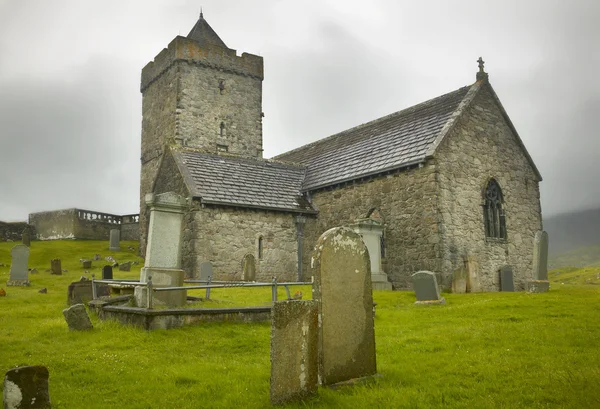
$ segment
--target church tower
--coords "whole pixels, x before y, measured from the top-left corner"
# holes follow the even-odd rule
[[[141,77],[142,107],[141,168],[140,195],[141,205],[140,218],[142,253],[145,246],[145,207],[143,202],[146,194],[152,192],[158,169],[166,146],[178,145],[203,151],[207,153],[232,155],[262,159],[262,97],[263,57],[245,53],[238,57],[236,50],[228,48],[200,13],[199,19],[186,37],[178,36],[149,63],[143,68]]]

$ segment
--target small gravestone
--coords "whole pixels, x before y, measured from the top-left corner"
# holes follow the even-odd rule
[[[48,383],[49,377],[49,373],[47,368],[43,366],[26,366],[12,369],[7,372],[4,379],[3,401],[4,409],[51,409]]]
[[[271,340],[271,364],[270,395],[271,403],[275,405],[309,397],[317,393],[318,377],[318,305],[316,301],[310,300],[306,301],[281,301],[274,303],[272,311]]]
[[[99,254],[95,254],[93,258],[94,261],[100,261],[101,259],[101,255]]]
[[[51,260],[51,274],[56,275],[62,275],[62,273],[61,260],[57,258]]]
[[[12,259],[11,263],[9,279],[6,284],[8,286],[29,286],[30,284],[28,277],[29,272],[28,269],[28,262],[30,251],[29,247],[23,244],[15,245],[11,250],[11,255]]]
[[[35,268],[32,269],[28,272],[31,274],[39,274],[39,271]]]
[[[92,261],[90,260],[83,260],[82,262],[82,266],[84,269],[88,269],[92,268]]]
[[[549,290],[549,285],[547,268],[548,262],[548,249],[549,241],[547,232],[539,230],[536,234],[534,238],[533,265],[533,280],[527,283],[528,291],[536,293],[541,293]]]
[[[124,271],[129,272],[131,269],[131,262],[127,262],[119,264],[119,269],[120,271]]]
[[[92,283],[89,279],[84,281],[72,282],[68,287],[67,305],[86,304],[93,299]]]
[[[246,254],[243,258],[242,263],[243,281],[255,281],[256,277],[256,261],[254,255],[250,254]]]
[[[208,281],[209,277],[212,277],[213,273],[212,266],[211,262],[205,261],[206,262],[201,262],[199,267],[200,269],[200,277],[199,279],[204,281]]]
[[[112,266],[108,265],[105,265],[102,270],[102,279],[104,280],[109,279],[113,279],[113,270]]]
[[[327,230],[319,239],[312,255],[311,264],[314,278],[313,291],[313,299],[319,303],[319,320],[320,324],[319,345],[319,377],[322,384],[327,385],[376,374],[375,336],[374,327],[370,263],[368,251],[359,235],[348,228],[340,227]]]
[[[74,331],[81,330],[88,330],[93,328],[91,321],[83,304],[75,304],[68,308],[63,310],[63,314],[70,330]]]
[[[417,299],[416,304],[445,304],[445,299],[440,296],[439,288],[437,282],[435,273],[427,271],[420,271],[412,275],[413,288]]]
[[[452,273],[452,292],[458,294],[467,293],[468,274],[468,270],[463,266],[462,266],[456,270]]]
[[[27,245],[25,246],[30,247],[31,238],[31,234],[29,228],[25,228],[22,233],[22,244]]]
[[[500,281],[501,291],[506,292],[514,292],[513,272],[511,266],[503,266],[500,270]]]
[[[39,291],[38,289],[38,293],[43,294],[47,294],[47,289],[45,286],[43,289],[42,287]]]
[[[120,251],[120,230],[116,229],[114,229],[110,230],[109,250],[112,251]]]

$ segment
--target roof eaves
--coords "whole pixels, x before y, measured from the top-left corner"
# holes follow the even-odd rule
[[[317,214],[318,212],[312,209],[304,209],[286,208],[282,207],[257,205],[236,203],[232,203],[224,201],[214,200],[210,200],[204,199],[199,196],[194,196],[195,199],[200,199],[202,204],[220,205],[222,206],[237,207],[276,211],[297,213],[312,214]]]

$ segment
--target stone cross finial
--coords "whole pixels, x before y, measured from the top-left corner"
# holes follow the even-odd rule
[[[476,75],[476,80],[479,81],[488,81],[488,75],[484,70],[484,63],[485,63],[482,58],[483,57],[479,57],[478,61],[477,59],[479,70]]]
[[[483,57],[479,57],[478,61],[477,59],[479,70],[479,72],[484,72],[484,63],[485,63],[482,58]]]

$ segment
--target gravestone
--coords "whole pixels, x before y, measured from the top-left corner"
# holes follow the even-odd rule
[[[92,282],[93,281],[87,280],[84,281],[72,282],[68,287],[67,305],[86,304],[93,299]]]
[[[95,254],[93,258],[94,261],[100,261],[101,259],[101,255],[99,254]]]
[[[545,292],[549,290],[549,284],[547,268],[548,260],[548,249],[549,241],[547,232],[539,230],[536,234],[534,238],[533,265],[533,280],[527,283],[528,291],[536,293]]]
[[[119,264],[119,271],[124,271],[129,272],[131,269],[131,262],[127,262]]]
[[[371,274],[372,288],[375,290],[392,290],[392,284],[388,280],[387,274],[382,269],[381,257],[382,249],[383,226],[379,221],[369,218],[359,219],[349,227],[359,234],[368,250],[370,258],[371,268]]]
[[[56,275],[62,275],[62,273],[61,260],[57,258],[51,260],[51,274]]]
[[[92,268],[92,261],[90,260],[83,260],[82,262],[82,266],[84,269],[88,269]]]
[[[120,251],[120,230],[116,229],[112,229],[111,231],[110,229],[109,250],[112,251]]]
[[[28,262],[30,251],[29,247],[23,244],[15,245],[11,250],[11,255],[12,259],[10,268],[9,279],[6,284],[8,286],[29,286],[30,284],[28,277],[29,273],[28,268]]]
[[[413,287],[417,299],[416,304],[445,304],[445,299],[440,296],[439,288],[437,282],[435,273],[427,271],[420,271],[412,275]]]
[[[199,279],[204,281],[208,281],[209,277],[212,277],[213,273],[212,266],[211,262],[209,262],[205,261],[205,262],[200,263],[200,277]]]
[[[376,361],[370,262],[367,248],[358,234],[348,228],[338,227],[326,231],[319,239],[312,254],[311,263],[314,280],[313,289],[313,299],[319,303],[319,320],[321,324],[319,335],[319,374],[320,382],[325,385],[376,374]]]
[[[25,246],[30,247],[31,238],[31,234],[29,228],[25,228],[22,233],[22,244],[27,245]]]
[[[49,377],[49,373],[47,368],[43,366],[26,366],[12,369],[7,372],[4,379],[3,402],[4,409],[51,409],[48,383]]]
[[[243,281],[255,281],[256,277],[256,260],[253,254],[247,254],[242,258],[242,263]]]
[[[181,244],[183,220],[183,213],[189,204],[187,199],[173,192],[169,192],[161,194],[146,194],[145,203],[150,209],[150,216],[148,228],[148,238],[146,252],[145,264],[140,273],[140,282],[146,282],[151,275],[153,287],[179,287],[183,286],[185,272],[181,268]],[[152,295],[154,304],[176,307],[185,305],[187,298],[187,290],[171,290],[167,291],[156,292]],[[148,287],[136,287],[134,293],[136,304],[145,307],[147,303]]]
[[[275,405],[309,397],[317,393],[318,377],[318,303],[312,300],[304,301],[275,301],[272,311],[271,340],[271,349],[270,354],[271,362],[270,395],[271,403]]]
[[[110,279],[112,280],[113,278],[113,270],[112,266],[108,265],[105,265],[102,270],[102,278],[103,280]]]
[[[75,331],[80,330],[88,330],[93,328],[91,321],[83,304],[75,304],[68,308],[63,310],[63,314],[68,325],[69,330]]]
[[[500,281],[501,291],[506,292],[514,292],[513,272],[511,266],[503,266],[500,270]]]

